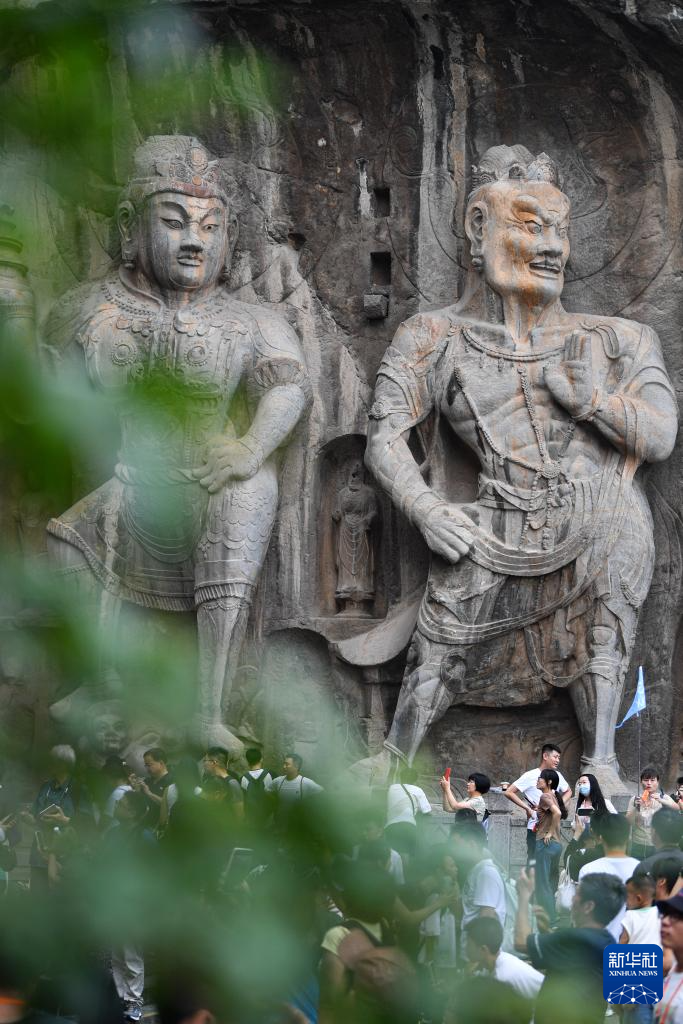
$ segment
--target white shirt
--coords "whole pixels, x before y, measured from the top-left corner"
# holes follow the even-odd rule
[[[276,795],[281,804],[290,804],[314,795],[323,791],[322,787],[307,777],[300,775],[291,780],[282,775],[265,784],[265,788]]]
[[[391,849],[390,854],[390,864],[388,869],[388,873],[394,880],[399,887],[402,887],[405,883],[403,863],[401,856],[396,850]]]
[[[116,805],[121,799],[126,792],[132,792],[132,786],[125,784],[119,784],[111,793],[105,805],[104,814],[110,818],[114,818],[115,809]]]
[[[431,951],[431,962],[435,965],[452,968],[456,966],[456,921],[452,912],[447,908],[441,908],[424,920],[420,925],[421,944],[418,956],[418,963],[423,964],[430,962],[426,938],[437,939]],[[434,902],[440,897],[441,893],[432,893],[429,897],[428,903]]]
[[[655,906],[646,908],[627,910],[621,922],[623,928],[628,934],[628,944],[652,944],[661,945],[661,933],[659,913]]]
[[[419,928],[421,938],[434,937],[439,937],[441,929],[441,908],[439,908],[421,922]],[[435,902],[440,897],[441,893],[430,893],[427,903]],[[424,960],[419,961],[424,963]]]
[[[523,794],[530,804],[538,805],[543,793],[538,789],[536,785],[542,769],[536,768],[526,772],[518,779],[513,784],[516,790]],[[561,795],[569,789],[568,783],[562,774],[558,770],[559,782],[558,791]],[[527,829],[533,829],[537,822],[537,815],[535,814],[528,820]]]
[[[673,971],[665,977],[664,984],[663,999],[654,1006],[654,1018],[655,1024],[665,1020],[667,1024],[683,1024],[683,972]]]
[[[262,767],[261,769],[250,769],[247,774],[256,781],[262,776],[264,776],[263,781],[264,789],[268,791],[272,783],[272,778],[269,772],[265,771]],[[241,778],[241,788],[246,791],[249,785],[246,775]]]
[[[431,813],[431,806],[423,790],[418,786],[411,784],[395,784],[390,785],[387,796],[387,826],[404,822],[416,825],[416,813]]]
[[[475,865],[470,871],[462,888],[462,903],[463,913],[461,927],[463,931],[468,922],[478,916],[481,907],[489,907],[494,909],[502,927],[505,928],[506,912],[506,900],[504,883],[500,873],[490,858],[486,857]]]
[[[500,951],[496,960],[494,976],[497,980],[508,984],[519,994],[524,998],[531,1000],[535,999],[544,980],[544,975],[530,964],[523,961],[518,957],[510,953]]]
[[[579,882],[588,875],[598,873],[604,873],[616,876],[625,884],[628,879],[632,877],[639,864],[638,859],[631,857],[613,857],[605,856],[585,865],[580,869],[578,877]],[[622,926],[622,921],[626,912],[626,905],[624,901],[619,912],[605,927],[612,934],[615,942],[619,942]]]

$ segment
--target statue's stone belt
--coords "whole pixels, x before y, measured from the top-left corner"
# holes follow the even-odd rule
[[[623,490],[629,488],[636,464],[630,457],[624,460],[615,452],[603,476],[601,493],[596,511],[587,524],[564,544],[549,552],[517,552],[490,538],[474,527],[475,543],[466,558],[502,576],[541,576],[559,570],[579,556],[591,542],[602,540],[599,551],[595,552],[591,564],[572,587],[556,599],[522,614],[480,623],[460,623],[454,613],[448,624],[438,621],[431,612],[431,606],[443,604],[448,610],[448,602],[441,601],[439,590],[428,586],[419,611],[417,629],[423,636],[437,643],[462,644],[467,645],[489,640],[540,621],[560,608],[568,606],[590,587],[600,574],[620,534],[625,518],[629,514],[630,504]],[[527,560],[526,571],[514,572],[501,564],[501,559],[491,557],[491,552],[496,548],[516,557],[517,565],[522,558]],[[576,553],[570,558],[557,558],[558,551],[566,552],[568,543],[576,545]],[[548,569],[539,569],[545,563]]]
[[[556,498],[563,500],[573,500],[574,492],[585,484],[589,486],[599,482],[602,472],[587,478],[571,478],[559,485],[549,486],[541,489],[520,487],[496,479],[482,473],[479,477],[477,505],[498,509],[507,509],[528,512],[536,512],[545,507]]]
[[[552,550],[538,552],[514,549],[502,543],[473,524],[467,527],[474,534],[475,542],[468,556],[474,562],[494,572],[515,576],[540,576],[554,571],[575,560],[595,538],[603,534],[607,550],[619,534],[621,523],[628,509],[628,503],[624,501],[623,491],[630,483],[636,466],[627,458],[620,473],[621,456],[616,452],[609,457],[600,481],[600,491],[594,512],[587,513],[578,530],[572,532],[568,538]]]

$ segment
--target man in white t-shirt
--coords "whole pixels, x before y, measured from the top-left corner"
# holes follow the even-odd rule
[[[390,785],[387,794],[387,818],[385,828],[385,837],[390,846],[402,855],[413,855],[416,849],[418,816],[431,813],[432,808],[423,790],[415,784],[418,772],[410,766],[404,765],[401,771],[400,782]]]
[[[500,872],[493,862],[488,851],[486,831],[481,824],[469,821],[455,824],[452,828],[449,843],[449,849],[458,868],[458,877],[461,891],[462,911],[461,931],[464,939],[466,926],[471,920],[481,917],[497,918],[504,930],[506,915],[506,903],[505,886]]]
[[[634,874],[640,862],[636,859],[626,855],[630,832],[630,825],[625,816],[618,814],[608,814],[600,824],[600,835],[605,852],[604,856],[583,866],[579,872],[579,881],[591,874],[608,874],[616,876],[625,884]],[[623,919],[626,912],[626,903],[624,902],[619,912],[605,927],[613,935],[615,943],[620,941]]]
[[[537,821],[536,809],[541,798],[541,792],[536,785],[541,771],[545,769],[552,769],[558,772],[559,778],[558,792],[566,802],[571,796],[571,791],[565,778],[559,771],[559,766],[561,754],[559,747],[552,743],[547,743],[542,746],[540,767],[526,772],[506,789],[505,796],[524,811],[527,817],[527,861],[534,859],[536,841],[535,828]]]
[[[488,917],[477,917],[469,921],[465,929],[465,949],[467,962],[472,965],[475,973],[487,974],[502,982],[509,984],[524,999],[534,1000],[537,996],[545,976],[529,964],[512,954],[500,951],[503,940],[503,928],[498,918]]]
[[[322,792],[323,788],[311,779],[301,774],[302,758],[297,753],[287,753],[283,762],[284,774],[273,779],[267,787],[267,791],[273,794],[275,801],[275,825],[281,829],[286,829],[293,808],[308,798]]]

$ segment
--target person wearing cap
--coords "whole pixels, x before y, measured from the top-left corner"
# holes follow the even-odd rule
[[[48,525],[48,551],[66,575],[77,576],[91,606],[103,603],[102,589],[119,600],[166,612],[196,612],[199,648],[199,692],[193,732],[203,744],[241,752],[241,744],[221,722],[246,627],[249,609],[269,542],[278,506],[277,453],[305,412],[311,396],[300,342],[285,319],[271,310],[234,299],[225,286],[239,227],[220,164],[195,137],[151,136],[135,151],[133,172],[118,202],[117,219],[121,249],[121,265],[101,280],[80,286],[57,302],[46,323],[45,340],[55,368],[84,374],[85,383],[112,403],[120,418],[121,442],[113,477]],[[113,620],[102,613],[105,628],[111,629]]]
[[[655,902],[660,914],[661,934],[661,943],[665,950],[670,950],[674,959],[673,967],[665,977],[663,996],[662,1000],[654,1006],[654,1024],[683,1024],[683,893],[679,893],[665,900]]]

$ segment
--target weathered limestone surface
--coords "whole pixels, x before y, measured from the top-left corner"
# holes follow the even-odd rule
[[[368,618],[339,615],[336,502],[364,448],[376,371],[397,327],[415,313],[452,304],[463,291],[469,249],[463,229],[471,166],[490,145],[519,143],[555,158],[571,208],[571,251],[562,303],[568,311],[634,320],[653,329],[661,340],[666,368],[679,399],[683,391],[682,158],[683,75],[678,8],[671,4],[599,2],[509,4],[503,0],[458,3],[432,2],[226,2],[156,6],[102,29],[109,57],[93,61],[92,77],[112,128],[110,160],[89,163],[90,189],[75,197],[50,165],[38,166],[17,145],[2,156],[2,195],[39,229],[42,244],[25,252],[43,309],[75,284],[106,273],[116,252],[115,205],[137,143],[148,135],[194,135],[221,160],[240,227],[228,285],[235,298],[265,306],[285,318],[299,337],[314,395],[309,417],[296,429],[282,462],[278,514],[256,594],[229,720],[240,735],[262,735],[273,744],[303,744],[310,764],[325,760],[333,734],[348,761],[379,748],[391,724],[412,627],[409,611],[427,579],[428,551],[421,537],[379,488],[372,540],[374,594],[365,604],[377,624],[402,611],[402,647],[386,642],[382,664],[363,667],[345,644],[368,629]],[[683,450],[680,440],[668,462],[646,468],[642,480],[654,521],[654,578],[642,610],[620,711],[633,697],[636,665],[644,664],[650,705],[644,718],[642,757],[677,773],[683,725],[683,633],[681,629]],[[499,782],[533,761],[540,741],[557,737],[565,750],[563,769],[573,777],[583,748],[569,695],[554,690],[542,705],[452,708],[434,728],[425,744],[437,762],[465,775],[475,763]],[[42,666],[44,686],[22,691],[6,656],[0,692],[3,707],[43,736],[48,730],[49,666]],[[450,482],[452,500],[469,501],[476,493],[477,459],[458,449]],[[186,75],[190,100],[181,118],[162,116],[165,68]],[[617,734],[617,755],[626,774],[636,771],[635,725]],[[36,90],[48,88],[49,75],[33,66],[28,52],[14,75],[34,74]],[[333,725],[323,727],[311,711],[314,693],[332,710]],[[198,68],[206,68],[206,88],[190,88]],[[154,68],[142,95],[139,70]],[[264,89],[257,103],[249,100],[254,82]]]
[[[613,743],[623,683],[628,671],[639,611],[650,585],[654,561],[651,521],[637,475],[642,462],[664,462],[672,452],[677,430],[677,405],[655,332],[626,318],[567,313],[560,302],[568,256],[570,201],[560,189],[555,162],[520,145],[491,147],[473,169],[465,219],[472,263],[460,301],[410,318],[398,331],[379,368],[365,460],[393,501],[420,531],[432,552],[428,583],[419,608],[404,680],[385,751],[411,762],[433,726],[454,704],[487,707],[546,703],[554,687],[569,690],[583,737],[582,763],[611,792],[621,786]],[[480,467],[476,500],[459,501],[449,464],[451,451],[462,443],[475,455]],[[418,435],[424,454],[416,459],[407,442],[411,431]]]

